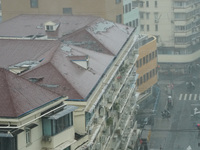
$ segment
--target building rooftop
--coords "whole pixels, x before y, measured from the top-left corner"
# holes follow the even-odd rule
[[[58,94],[50,92],[49,90],[45,90],[45,89],[30,82],[23,78],[18,76],[19,75],[14,74],[7,70],[2,68],[0,68],[0,117],[19,117],[24,114],[28,113],[28,112],[33,110],[54,100],[55,100],[60,97]]]
[[[59,94],[63,96],[67,95],[71,100],[87,100],[88,96],[98,83],[98,82],[104,74],[109,65],[117,55],[130,36],[134,29],[123,25],[110,22],[98,17],[90,16],[72,16],[50,15],[21,15],[0,24],[0,44],[2,48],[0,52],[0,67],[9,68],[13,72],[21,74],[25,78],[43,87]],[[51,29],[56,31],[44,31],[52,25],[55,26]],[[41,39],[39,35],[45,35]],[[21,69],[26,67],[28,69]]]

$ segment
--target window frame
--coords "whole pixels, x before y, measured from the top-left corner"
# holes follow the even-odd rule
[[[38,0],[30,0],[30,7],[33,8],[38,8]]]
[[[72,15],[72,8],[68,7],[70,8],[63,8],[63,14],[68,15]]]
[[[31,143],[31,130],[30,129],[26,129],[25,131],[26,137],[26,145],[32,144]]]
[[[115,0],[115,4],[117,4],[121,3],[121,0]]]
[[[53,136],[58,134],[62,132],[68,128],[72,126],[73,126],[73,112],[71,112],[57,119],[47,119],[50,117],[43,117],[42,119],[43,135],[46,136]],[[48,126],[48,130],[47,128]]]

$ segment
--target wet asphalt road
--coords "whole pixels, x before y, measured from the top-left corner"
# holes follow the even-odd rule
[[[198,147],[198,143],[200,143],[200,136],[198,136],[198,131],[195,125],[200,122],[200,115],[196,117],[191,117],[194,111],[195,106],[200,112],[200,85],[198,82],[194,82],[196,87],[194,91],[188,91],[185,83],[189,78],[185,76],[180,76],[173,79],[173,83],[174,87],[172,90],[172,96],[174,100],[174,105],[171,110],[170,108],[171,118],[167,119],[168,118],[162,118],[161,113],[166,107],[166,101],[168,95],[166,89],[167,85],[171,82],[171,78],[168,80],[159,79],[159,84],[161,93],[156,112],[156,114],[154,117],[154,126],[152,126],[151,136],[149,143],[149,149],[153,149],[172,150],[187,150],[188,147],[190,147],[194,150],[200,150],[200,147]]]

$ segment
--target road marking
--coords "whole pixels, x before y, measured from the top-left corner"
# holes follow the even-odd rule
[[[194,100],[196,100],[197,96],[197,94],[194,95]]]
[[[180,101],[182,98],[182,94],[180,94],[179,99]]]
[[[186,95],[185,93],[184,99],[185,101],[187,97],[187,93]]]
[[[192,94],[189,95],[189,100],[191,100],[192,96]]]

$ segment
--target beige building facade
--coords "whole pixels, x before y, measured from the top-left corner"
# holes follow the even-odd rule
[[[12,0],[2,0],[2,11],[3,21],[10,19],[21,14],[39,14],[60,15],[92,15],[101,17],[107,20],[119,23],[123,23],[123,4],[121,0],[112,0],[114,1],[106,0],[88,0],[84,1],[74,0],[61,0],[57,1],[53,0],[23,0],[18,1],[18,0],[13,2]]]
[[[137,90],[140,94],[140,96],[141,98],[148,95],[152,93],[152,87],[156,84],[158,80],[157,63],[158,58],[157,55],[157,45],[156,38],[153,36],[141,35],[141,43],[143,43],[144,44],[139,47],[139,56],[136,63],[137,68],[137,72],[139,75],[138,79],[137,80],[137,84],[138,90]]]

